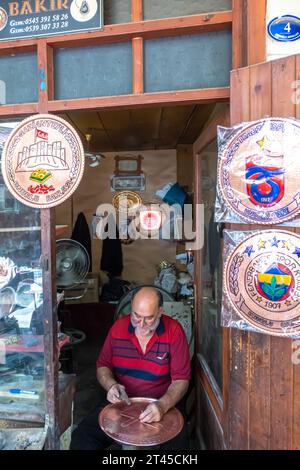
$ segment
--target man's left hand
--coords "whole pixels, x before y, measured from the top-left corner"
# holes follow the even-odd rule
[[[157,422],[161,420],[164,414],[164,413],[160,405],[156,402],[157,403],[152,403],[148,405],[144,411],[140,414],[139,419],[141,422],[146,423]]]

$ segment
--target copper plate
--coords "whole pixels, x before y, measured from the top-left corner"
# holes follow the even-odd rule
[[[5,143],[2,158],[2,173],[6,186],[13,196],[25,205],[36,208],[49,208],[59,205],[69,198],[77,188],[82,178],[84,170],[84,151],[79,135],[68,122],[55,115],[42,114],[31,116],[18,124],[13,130]]]
[[[144,411],[148,404],[157,401],[149,398],[131,398],[131,405],[127,405],[123,402],[108,405],[99,413],[99,424],[101,428],[105,433],[116,441],[124,444],[144,447],[157,445],[170,440],[179,434],[183,427],[183,418],[180,412],[174,407],[166,413],[160,422],[154,423],[141,423],[138,416]]]
[[[267,118],[262,120],[251,122],[238,129],[219,152],[218,178],[219,190],[229,211],[233,211],[240,218],[248,222],[258,224],[270,224],[281,223],[300,215],[300,194],[299,190],[300,170],[300,161],[298,157],[300,149],[300,124],[298,120],[278,118]]]
[[[224,270],[224,281],[225,291],[229,301],[235,312],[246,322],[260,331],[273,335],[282,336],[291,336],[300,333],[300,236],[286,231],[276,230],[267,230],[260,232],[256,232],[239,243],[229,255]]]
[[[143,202],[141,196],[137,193],[133,191],[121,191],[114,195],[113,200],[112,198],[112,203],[116,210],[120,212],[127,213],[131,210],[132,210],[139,207]]]

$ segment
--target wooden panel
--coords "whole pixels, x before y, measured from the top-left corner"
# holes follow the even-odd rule
[[[292,440],[293,424],[293,365],[291,360],[292,354],[292,341],[288,339],[272,337],[271,342],[270,373],[270,398],[271,402],[270,413],[270,449],[289,449],[293,448]],[[272,116],[286,117],[295,116],[296,107],[291,98],[292,90],[290,85],[295,80],[296,68],[296,57],[293,56],[272,62]],[[280,86],[280,83],[288,84],[284,87]]]
[[[245,68],[232,72],[231,77],[231,90],[235,90],[231,101],[230,112],[231,124],[233,125],[237,123],[249,120],[250,112],[250,98],[249,93],[250,77],[250,73],[249,68]]]
[[[272,70],[272,115],[274,116],[287,117],[296,116],[296,106],[292,99],[292,92],[293,94],[292,84],[295,80],[296,68],[296,56],[291,56],[289,57],[271,62]],[[285,87],[281,85],[285,83]]]
[[[270,354],[270,338],[267,334],[250,334],[249,389],[249,437],[249,449],[268,449],[269,443],[270,401],[270,376],[269,372]],[[256,66],[250,67],[250,119],[253,120],[266,116],[271,115],[272,109],[271,69],[271,64],[261,64]],[[249,230],[252,227],[248,226]]]
[[[231,333],[230,356],[230,361],[229,406],[228,410],[229,416],[229,421],[228,425],[229,429],[229,438],[228,445],[230,449],[248,449],[248,413],[249,409],[248,392],[248,374],[249,352],[249,334],[232,328]]]
[[[271,63],[265,63],[250,67],[250,119],[253,120],[262,118],[271,115],[272,111],[272,105],[271,68]]]
[[[227,419],[224,423],[224,428],[228,427],[227,441],[230,448],[269,449],[300,449],[300,366],[292,364],[292,340],[260,334],[248,333],[248,345],[244,339],[245,332],[231,331],[231,362],[228,397],[225,403],[225,414],[228,406]],[[281,117],[295,116],[300,117],[300,106],[296,100],[299,94],[299,86],[295,81],[300,79],[300,58],[292,56],[269,63],[260,64],[233,72],[231,82],[232,90],[231,113],[232,123],[242,121],[247,117],[252,120],[268,116],[277,116]],[[231,226],[235,229],[265,229],[257,226]],[[242,374],[235,371],[236,365],[246,371]],[[288,228],[289,231],[300,232],[299,229]]]
[[[269,371],[270,363],[270,336],[258,333],[250,333],[250,350],[249,373],[249,414],[248,431],[249,449],[254,450],[267,450],[269,446],[270,401],[270,375]]]
[[[235,329],[231,329],[229,341],[230,347],[230,360],[224,363],[230,368],[223,371],[223,387],[226,383],[229,391],[224,396],[224,422],[223,424],[226,429],[226,437],[228,449],[249,449],[248,434],[248,424],[249,402],[248,388],[249,386],[248,368],[249,360],[249,334]],[[249,120],[250,112],[250,101],[249,97],[250,73],[248,68],[232,71],[231,78],[231,88],[234,92],[231,103],[230,114],[232,125],[241,122]],[[226,228],[245,229],[245,226],[237,226],[231,227]],[[228,350],[223,352],[228,355]]]

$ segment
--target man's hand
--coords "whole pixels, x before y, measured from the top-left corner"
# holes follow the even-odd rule
[[[148,405],[144,411],[140,414],[139,419],[141,422],[146,423],[157,422],[161,420],[164,414],[162,408],[158,402],[156,402]]]
[[[111,386],[107,393],[107,400],[111,403],[117,403],[123,401],[125,401],[127,405],[130,405],[131,403],[126,393],[125,388],[123,385],[116,383],[115,384]]]

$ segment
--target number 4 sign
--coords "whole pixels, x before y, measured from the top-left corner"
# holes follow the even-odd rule
[[[277,17],[271,20],[268,25],[268,33],[271,38],[277,41],[282,42],[290,42],[298,40],[300,37],[300,18],[296,16],[292,15],[282,15],[284,16]]]

